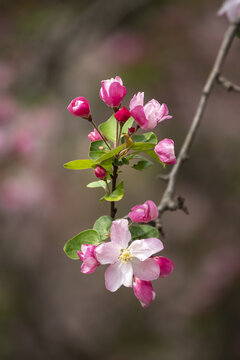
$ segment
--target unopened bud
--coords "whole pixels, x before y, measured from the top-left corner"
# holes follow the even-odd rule
[[[100,179],[105,179],[107,175],[107,174],[106,170],[102,167],[103,166],[97,165],[94,172],[95,172],[95,176]]]

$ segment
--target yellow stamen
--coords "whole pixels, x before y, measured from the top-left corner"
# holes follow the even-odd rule
[[[127,249],[122,249],[121,251],[121,255],[119,257],[119,261],[120,259],[123,263],[127,263],[127,262],[132,260],[132,257],[130,251]]]

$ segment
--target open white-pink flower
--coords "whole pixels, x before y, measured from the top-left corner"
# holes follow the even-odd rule
[[[95,254],[98,261],[102,264],[110,264],[105,273],[105,285],[108,290],[113,292],[119,289],[123,285],[127,287],[132,287],[133,279],[133,275],[141,280],[150,281],[159,278],[160,270],[159,266],[154,259],[149,257],[163,249],[163,244],[158,238],[151,238],[133,241],[129,246],[131,238],[131,234],[128,228],[128,221],[125,219],[119,219],[114,221],[113,221],[111,229],[111,241],[100,245],[95,250]]]
[[[228,17],[229,21],[234,23],[240,21],[240,0],[226,0],[223,4],[219,11],[218,10],[218,15],[220,15],[220,16],[224,14]]]

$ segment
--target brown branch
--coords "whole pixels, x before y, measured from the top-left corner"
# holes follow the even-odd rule
[[[202,92],[198,106],[194,117],[189,130],[181,148],[178,156],[176,165],[174,165],[171,171],[165,178],[167,182],[167,186],[164,192],[161,200],[158,207],[159,211],[159,217],[161,217],[164,212],[168,210],[174,210],[181,209],[186,212],[187,212],[186,206],[182,197],[174,198],[177,175],[184,161],[188,158],[188,154],[200,124],[210,94],[214,84],[219,77],[221,71],[225,60],[237,30],[238,26],[237,24],[231,24],[227,30],[225,34],[212,69],[207,80]]]
[[[217,79],[217,80],[222,86],[224,88],[228,91],[231,92],[229,91],[239,92],[240,94],[240,86],[235,84],[224,77],[219,75]]]

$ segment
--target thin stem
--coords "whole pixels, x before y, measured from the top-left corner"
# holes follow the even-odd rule
[[[122,131],[122,129],[124,125],[124,123],[120,123],[120,128],[118,140],[118,146],[120,143]]]
[[[203,89],[197,109],[188,132],[180,150],[176,165],[174,166],[166,179],[167,183],[167,186],[158,207],[160,216],[167,210],[186,209],[183,198],[181,198],[181,201],[176,201],[174,197],[177,175],[183,163],[188,157],[188,153],[195,137],[198,129],[206,107],[207,101],[212,90],[214,84],[219,77],[220,73],[229,50],[237,30],[239,24],[231,24],[225,33],[224,37],[219,50],[215,61],[212,69],[210,73]]]
[[[116,189],[116,185],[118,174],[118,165],[117,167],[114,163],[113,165],[113,169],[112,182],[112,192]],[[113,202],[115,201],[111,202],[110,207],[110,215],[114,220],[116,215],[117,210],[115,206],[115,202]]]
[[[89,122],[91,122],[93,126],[96,130],[100,136],[107,146],[110,151],[111,149],[111,148],[107,141],[105,137],[99,130],[97,126],[92,119],[92,117],[90,117]]]
[[[117,148],[118,146],[118,140],[119,128],[119,124],[117,120],[116,121],[116,144],[115,144]]]

